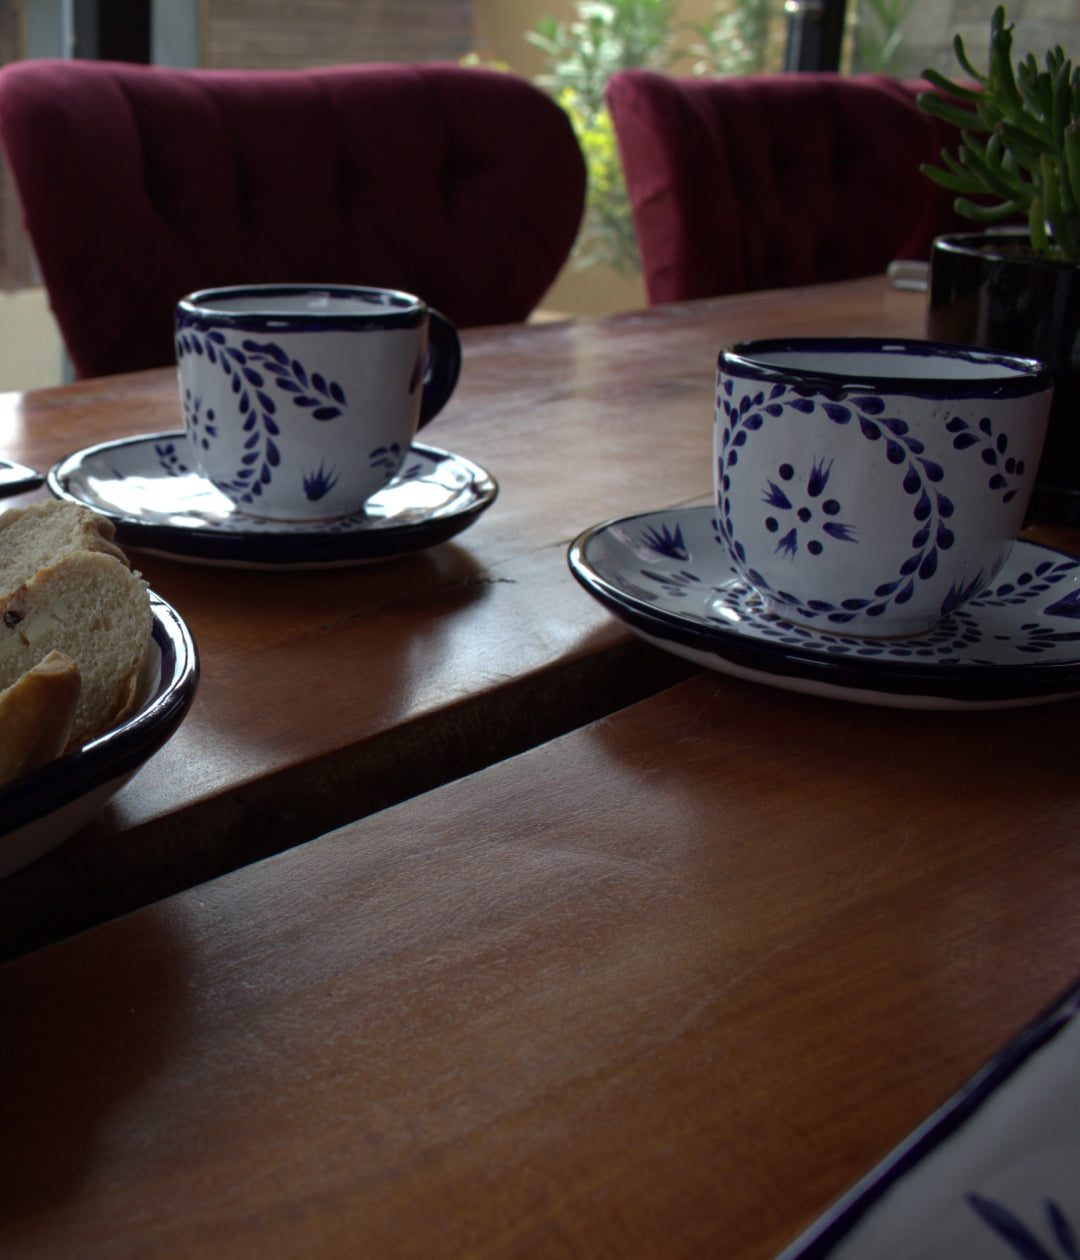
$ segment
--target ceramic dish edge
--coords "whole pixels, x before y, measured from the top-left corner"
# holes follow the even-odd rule
[[[471,525],[498,497],[498,483],[485,469],[466,458],[427,444],[414,443],[413,450],[452,461],[470,474],[472,502],[452,510],[442,507],[423,520],[357,531],[320,533],[310,528],[298,530],[281,529],[258,534],[203,526],[177,526],[142,521],[123,511],[71,491],[68,481],[78,461],[143,442],[177,441],[185,437],[183,430],[134,435],[79,449],[53,464],[45,479],[53,496],[87,506],[113,520],[120,544],[171,560],[222,567],[277,570],[349,567],[390,559],[447,541]]]
[[[945,1103],[920,1124],[876,1166],[849,1189],[776,1256],[774,1260],[826,1260],[889,1191],[956,1132],[1039,1051],[1072,1024],[1080,1010],[1080,981],[1074,983],[1000,1050]]]
[[[791,675],[782,689],[830,700],[838,700],[875,707],[884,707],[917,711],[979,711],[1017,709],[1053,704],[1080,695],[1080,690],[1035,696],[1025,695],[1010,699],[986,700],[966,700],[930,694],[876,691],[868,685],[859,688]],[[779,685],[776,672],[742,666],[728,659],[720,658],[713,651],[677,645],[635,627],[631,627],[642,640],[702,667],[753,683],[774,687]]]
[[[0,458],[0,498],[10,497],[39,487],[46,479],[44,475],[27,466],[6,458]]]
[[[59,845],[94,816],[108,798],[136,773],[143,763],[167,741],[180,724],[194,699],[199,671],[197,648],[188,628],[173,608],[158,596],[151,594],[156,660],[150,657],[140,686],[144,693],[143,705],[124,722],[71,754],[53,761],[0,788],[0,815],[4,820],[0,835],[0,876],[7,875]]]
[[[587,555],[589,544],[607,531],[663,514],[711,513],[711,506],[657,510],[613,518],[583,531],[571,543],[567,556],[570,570],[581,586],[640,637],[659,647],[707,668],[775,687],[868,705],[915,709],[994,709],[1029,706],[1071,699],[1080,693],[1080,662],[1026,662],[1022,667],[928,666],[909,661],[899,665],[876,660],[873,666],[762,641],[717,624],[703,627],[613,587],[591,564]],[[1077,557],[1040,544],[1023,544],[1078,565]]]

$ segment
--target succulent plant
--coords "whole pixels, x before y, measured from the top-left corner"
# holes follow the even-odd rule
[[[1076,263],[1080,257],[1080,74],[1059,45],[1045,54],[1045,69],[1040,69],[1033,53],[1018,62],[1014,73],[1011,56],[1013,24],[1007,24],[1004,6],[997,6],[991,18],[989,69],[984,75],[970,63],[960,34],[954,38],[954,53],[972,83],[960,84],[929,68],[923,75],[939,92],[924,92],[917,99],[922,110],[961,127],[962,142],[955,156],[942,149],[943,168],[926,163],[920,168],[929,178],[958,195],[954,205],[959,214],[976,222],[994,223],[1027,215],[1031,245],[1042,254]],[[971,198],[987,196],[993,200],[977,202]]]

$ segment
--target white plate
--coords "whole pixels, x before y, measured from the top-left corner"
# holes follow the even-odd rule
[[[784,1260],[964,1260],[968,1257],[1007,1260],[1070,1260],[1080,1254],[1080,1019],[1080,985],[1034,1023],[777,1259]]]
[[[569,551],[570,570],[584,587],[642,638],[704,667],[799,692],[895,707],[930,709],[1000,708],[1043,703],[1080,694],[1080,561],[1049,548],[1019,541],[990,589],[922,635],[899,639],[872,639],[791,624],[766,611],[757,595],[738,579],[715,532],[710,506],[652,512],[599,524],[576,538]]]
[[[0,498],[9,496],[33,489],[41,485],[45,479],[44,475],[26,466],[7,459],[0,459]]]
[[[150,594],[153,619],[151,646],[140,677],[136,708],[125,721],[77,751],[46,764],[0,788],[0,877],[6,876],[60,845],[93,818],[105,803],[176,730],[194,698],[198,677],[198,656],[190,631],[176,612],[158,596]]]
[[[229,567],[287,569],[339,567],[392,558],[443,542],[467,527],[496,500],[497,485],[487,472],[464,457],[415,443],[398,476],[366,503],[364,512],[331,522],[291,523],[258,520],[242,514],[196,470],[184,432],[165,432],[124,439],[85,448],[57,463],[48,474],[48,486],[57,497],[84,504],[114,521],[119,544],[175,559]]]

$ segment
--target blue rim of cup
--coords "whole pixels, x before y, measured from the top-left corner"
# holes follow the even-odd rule
[[[420,326],[428,316],[428,307],[416,296],[400,290],[336,284],[269,284],[218,287],[196,291],[180,299],[176,309],[176,328],[202,331],[208,328],[227,329],[258,334],[318,331],[355,331],[374,328],[389,329],[412,329]],[[336,299],[363,298],[368,304],[357,313],[283,312],[250,310],[234,311],[210,306],[214,302],[258,298],[272,302],[274,298],[299,296],[305,294],[323,294]],[[371,310],[372,298],[384,302],[383,309]]]
[[[731,344],[720,352],[717,366],[729,377],[791,386],[802,392],[819,392],[832,396],[853,391],[882,394],[895,393],[924,398],[1011,398],[1028,396],[1050,388],[1053,377],[1049,365],[1034,359],[950,343],[918,339],[851,337],[808,337],[753,340]],[[923,377],[893,376],[871,372],[842,372],[826,369],[790,368],[760,361],[763,356],[784,352],[858,355],[891,353],[933,360],[945,358],[1007,369],[1013,374],[996,378],[960,379],[929,374]]]

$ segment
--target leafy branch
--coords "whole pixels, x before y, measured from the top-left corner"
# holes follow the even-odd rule
[[[639,272],[640,264],[631,209],[611,118],[604,102],[604,89],[611,74],[624,69],[647,68],[665,72],[688,60],[692,74],[734,74],[764,71],[775,58],[773,19],[782,13],[783,0],[724,0],[716,5],[711,20],[698,24],[679,22],[677,0],[577,0],[575,21],[564,22],[542,17],[524,38],[543,53],[549,66],[534,82],[549,91],[568,114],[585,156],[589,180],[584,222],[574,252],[574,263],[580,269],[603,264],[626,276]]]
[[[1060,44],[1045,54],[1045,69],[1041,70],[1033,53],[1018,62],[1014,73],[1012,61],[1012,23],[1007,24],[1004,6],[997,6],[991,18],[989,72],[979,72],[968,58],[961,35],[954,37],[954,53],[971,83],[958,83],[929,67],[923,76],[945,96],[930,92],[919,94],[918,103],[923,111],[956,125],[961,131],[961,144],[955,156],[942,149],[942,167],[924,163],[921,171],[940,185],[956,194],[955,211],[977,223],[994,223],[1026,214],[1031,245],[1042,254],[1076,263],[1080,257],[1080,68],[1075,69]]]

